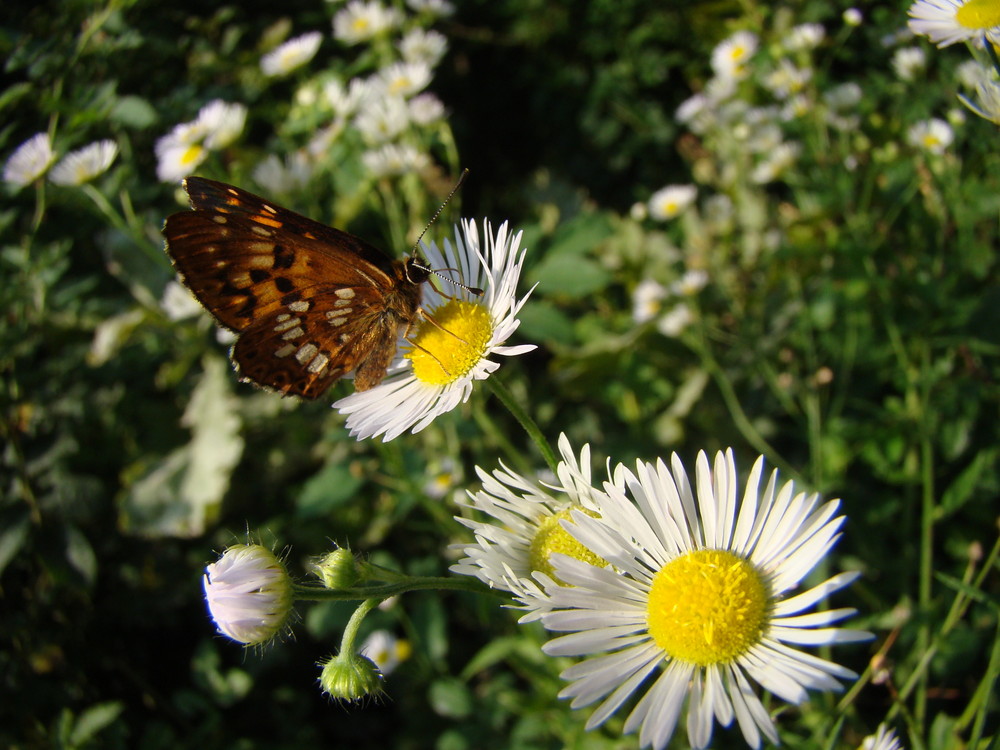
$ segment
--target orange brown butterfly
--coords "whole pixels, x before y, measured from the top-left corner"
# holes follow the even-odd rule
[[[422,286],[433,272],[425,266],[415,250],[404,260],[393,259],[360,238],[312,220],[231,185],[199,177],[188,177],[183,183],[193,210],[170,215],[165,223],[166,250],[184,284],[221,325],[237,334],[230,356],[242,378],[263,387],[309,399],[320,397],[336,380],[353,371],[355,391],[367,390],[382,382],[393,359],[400,331],[405,335],[421,312]],[[451,193],[461,185],[465,172]]]

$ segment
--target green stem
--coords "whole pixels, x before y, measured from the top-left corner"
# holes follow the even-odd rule
[[[502,591],[489,589],[476,578],[463,577],[413,577],[402,581],[362,587],[333,590],[314,585],[294,584],[293,589],[294,599],[301,601],[341,601],[374,600],[378,603],[391,597],[418,590],[445,590],[464,591],[480,594],[489,594],[503,598],[509,598],[509,593]]]
[[[523,407],[519,404],[506,386],[495,376],[490,376],[486,381],[494,394],[518,421],[535,443],[551,470],[556,474],[559,462],[558,458],[545,438],[538,426]]]
[[[352,614],[343,632],[339,654],[351,654],[355,653],[354,644],[361,624],[366,615],[382,601],[380,598],[370,598],[363,601]]]

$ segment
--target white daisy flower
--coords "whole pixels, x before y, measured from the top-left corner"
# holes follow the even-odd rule
[[[244,105],[237,103],[230,103],[217,99],[206,104],[200,110],[195,123],[204,130],[204,146],[211,150],[221,149],[231,144],[243,131],[247,114],[247,109]]]
[[[362,162],[371,174],[378,178],[405,174],[421,170],[429,165],[430,159],[427,154],[419,151],[413,146],[408,144],[387,144],[377,149],[367,151],[362,154]]]
[[[759,41],[756,34],[744,30],[736,33],[719,43],[714,49],[711,56],[711,65],[714,72],[719,78],[735,80],[740,80],[746,77],[749,73],[748,63],[758,48]]]
[[[581,545],[562,528],[561,521],[569,520],[571,510],[578,509],[585,513],[596,513],[595,497],[604,493],[592,486],[589,443],[584,445],[578,457],[574,454],[567,437],[563,434],[559,436],[558,447],[562,458],[557,467],[556,483],[544,483],[521,476],[503,464],[491,474],[477,466],[476,471],[482,482],[482,489],[476,493],[468,492],[469,500],[460,503],[489,517],[485,522],[456,516],[456,520],[473,531],[477,542],[472,545],[453,545],[467,555],[449,568],[453,573],[477,577],[492,588],[511,591],[530,584],[529,577],[537,571],[556,576],[549,557],[555,552],[603,566],[605,562]]]
[[[261,644],[271,639],[284,628],[292,611],[293,597],[292,582],[283,564],[271,551],[260,545],[234,545],[227,549],[218,562],[208,565],[203,580],[205,596],[212,617],[220,633],[247,645]]]
[[[880,724],[875,734],[865,737],[859,749],[860,750],[902,750],[902,746],[900,741],[896,736],[894,731],[883,724]]]
[[[429,84],[432,77],[430,68],[426,63],[418,62],[399,62],[392,65],[378,73],[385,87],[386,92],[391,96],[407,98],[419,92]]]
[[[438,121],[444,117],[445,113],[444,105],[438,97],[431,93],[424,93],[416,96],[408,101],[408,106],[410,118],[415,124],[425,126]]]
[[[795,163],[801,152],[801,145],[797,142],[782,142],[771,149],[766,158],[757,164],[751,172],[750,181],[756,184],[766,184],[780,179]]]
[[[354,125],[366,140],[371,143],[381,143],[393,139],[403,131],[409,123],[409,111],[404,99],[398,96],[388,96],[380,99],[366,99],[361,102],[361,108],[354,120]]]
[[[682,302],[675,305],[657,321],[656,327],[661,334],[669,338],[674,338],[680,335],[687,326],[694,320],[694,316],[689,306]]]
[[[908,10],[910,30],[915,34],[925,35],[940,47],[963,41],[981,43],[984,37],[995,43],[1000,42],[1000,7],[992,0],[916,0]]]
[[[267,194],[290,195],[302,190],[309,184],[313,171],[313,163],[305,151],[295,151],[283,160],[271,153],[253,168],[252,175],[254,180]]]
[[[895,51],[891,60],[891,65],[897,76],[904,81],[914,81],[926,68],[926,53],[922,47],[904,47]]]
[[[632,320],[637,324],[643,324],[656,317],[662,309],[662,302],[667,295],[667,289],[657,281],[650,279],[644,279],[637,284],[632,295]]]
[[[378,668],[383,676],[388,676],[403,661],[409,658],[412,648],[408,641],[397,638],[387,630],[381,629],[372,632],[362,644],[359,650],[359,655],[371,660]]]
[[[804,23],[794,27],[788,32],[788,36],[784,41],[785,48],[790,51],[808,51],[816,48],[825,39],[825,30],[822,24],[816,23]]]
[[[323,93],[327,102],[333,110],[334,114],[340,117],[348,117],[356,112],[361,102],[367,98],[370,84],[366,79],[352,78],[346,86],[338,79],[332,79],[323,84]]]
[[[106,171],[113,162],[118,153],[118,145],[112,140],[102,140],[90,144],[78,150],[69,153],[64,157],[53,167],[48,176],[50,181],[58,185],[67,186],[79,186],[91,180]]]
[[[158,139],[155,145],[155,151],[158,159],[157,170],[158,179],[162,182],[178,182],[192,173],[207,157],[209,153],[207,149],[199,143],[187,143],[171,134]]]
[[[679,215],[694,202],[697,192],[695,185],[669,185],[655,192],[648,201],[649,209],[649,215],[654,219],[664,221],[672,219]]]
[[[954,139],[953,129],[945,121],[938,118],[931,119],[919,122],[910,127],[907,134],[907,143],[935,155],[942,155]]]
[[[533,350],[535,345],[503,346],[519,325],[517,314],[531,292],[518,299],[516,290],[526,251],[518,252],[522,233],[511,236],[505,222],[494,235],[488,222],[484,222],[485,247],[481,246],[479,233],[474,222],[470,220],[455,229],[455,246],[446,239],[443,252],[434,244],[422,246],[430,269],[457,269],[454,273],[463,283],[485,290],[481,296],[459,286],[449,287],[447,297],[426,284],[422,306],[424,318],[415,332],[410,332],[403,356],[411,365],[403,372],[388,378],[372,389],[355,393],[334,403],[334,407],[347,416],[346,424],[352,435],[360,439],[382,435],[385,442],[407,431],[419,432],[440,415],[468,400],[475,381],[488,378],[499,366],[489,355],[514,356]]]
[[[548,630],[567,633],[548,642],[543,651],[552,656],[586,657],[561,675],[571,683],[559,693],[576,708],[600,703],[585,725],[589,730],[604,723],[635,692],[640,697],[624,722],[624,733],[639,731],[639,746],[666,747],[687,704],[687,740],[695,750],[709,746],[715,720],[727,727],[735,718],[748,745],[757,749],[763,736],[776,745],[779,739],[770,715],[753,688],[754,683],[793,705],[807,700],[807,690],[841,690],[838,680],[857,678],[851,670],[795,648],[865,641],[872,635],[831,626],[856,612],[852,609],[810,610],[818,601],[856,580],[858,573],[841,573],[808,590],[789,596],[838,541],[843,516],[835,517],[838,500],[820,505],[817,494],[795,493],[791,481],[779,487],[775,471],[760,492],[764,458],[757,459],[743,493],[739,490],[732,450],[716,455],[713,468],[704,452],[698,455],[694,487],[676,454],[670,464],[637,462],[635,475],[620,465],[597,502],[597,516],[575,511],[564,528],[585,547],[609,562],[609,567],[597,567],[570,557],[553,556],[555,571],[566,586],[535,574],[542,587],[524,588],[519,598],[531,618],[537,615]]]
[[[407,0],[407,5],[413,10],[418,13],[426,12],[432,15],[443,17],[444,16],[451,15],[454,11],[454,5],[446,0]]]
[[[799,67],[787,60],[780,60],[775,69],[765,77],[764,86],[779,99],[786,99],[795,94],[801,92],[813,77],[813,69],[808,67]]]
[[[263,73],[268,76],[281,76],[289,73],[311,61],[318,50],[322,40],[322,34],[318,31],[306,33],[289,40],[262,56],[260,63]]]
[[[433,30],[427,30],[420,28],[414,28],[405,34],[398,43],[398,48],[403,59],[408,62],[415,63],[422,63],[431,67],[436,66],[447,50],[447,40],[444,35]]]
[[[357,44],[371,39],[399,25],[402,21],[402,13],[397,8],[387,8],[376,0],[365,2],[361,0],[351,0],[346,7],[337,12],[333,20],[333,30],[335,38],[348,44]]]
[[[4,168],[3,177],[4,181],[15,185],[19,187],[23,187],[33,182],[47,171],[55,158],[50,139],[46,132],[41,132],[22,143],[9,157]]]
[[[702,269],[690,269],[685,271],[681,278],[671,284],[671,292],[676,295],[681,296],[693,296],[706,286],[708,282],[708,273]]]
[[[173,321],[180,321],[202,313],[205,309],[189,290],[179,282],[174,279],[166,283],[160,302],[160,307],[168,318]]]
[[[859,9],[852,7],[844,11],[842,15],[842,19],[847,26],[854,27],[860,26],[863,21],[863,15]]]

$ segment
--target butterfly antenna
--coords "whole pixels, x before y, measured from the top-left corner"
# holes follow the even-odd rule
[[[464,168],[456,183],[444,200],[423,229],[417,239],[411,251],[411,255],[415,255],[421,239],[438,218],[444,209],[463,184],[469,172],[468,168]]]

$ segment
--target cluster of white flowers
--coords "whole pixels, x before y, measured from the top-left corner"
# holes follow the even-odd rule
[[[90,181],[106,171],[118,155],[118,145],[112,140],[96,141],[80,149],[69,152],[53,167],[56,156],[48,133],[42,132],[33,136],[19,146],[8,158],[3,171],[3,180],[20,188],[32,183],[47,174],[52,183],[63,186],[78,186]]]

